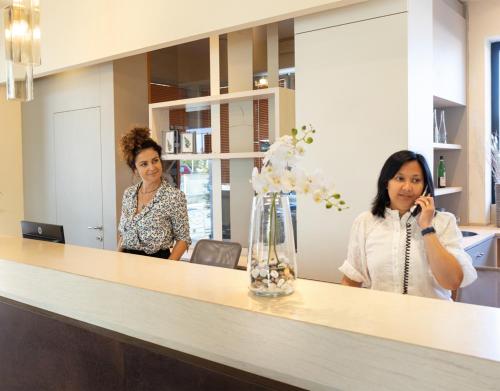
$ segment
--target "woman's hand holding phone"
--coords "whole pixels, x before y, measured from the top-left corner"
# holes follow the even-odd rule
[[[423,229],[431,226],[435,211],[434,198],[426,194],[425,190],[424,193],[414,202],[421,210],[417,219],[418,226]]]

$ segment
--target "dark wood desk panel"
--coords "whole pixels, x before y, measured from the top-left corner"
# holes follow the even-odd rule
[[[65,390],[71,391],[158,390],[298,390],[298,388],[269,379],[147,342],[17,302],[0,296],[0,391]]]

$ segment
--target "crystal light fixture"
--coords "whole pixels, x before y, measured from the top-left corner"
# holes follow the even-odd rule
[[[33,99],[33,66],[37,66],[41,64],[40,51],[40,11],[39,0],[11,0],[10,4],[3,9],[4,21],[5,51],[6,65],[6,83],[7,99],[12,100],[29,101]]]

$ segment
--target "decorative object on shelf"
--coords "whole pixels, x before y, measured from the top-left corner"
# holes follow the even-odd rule
[[[195,148],[195,132],[184,132],[180,134],[181,153],[195,153],[196,149]]]
[[[6,64],[6,91],[8,100],[32,101],[33,97],[33,66],[38,66],[41,64],[40,51],[40,9],[39,0],[11,0],[9,5],[3,9],[4,21],[5,52]]]
[[[254,81],[254,85],[256,89],[267,88],[268,88],[268,80],[266,77],[262,76],[263,77],[259,77],[258,80]]]
[[[176,131],[174,130],[170,130],[165,132],[164,137],[164,149],[165,153],[169,154],[173,154],[176,152],[175,149]]]
[[[314,129],[303,126],[300,130],[292,129],[291,135],[283,136],[270,146],[269,150],[265,154],[261,171],[255,167],[252,174],[252,184],[256,194],[253,201],[247,266],[250,282],[249,290],[256,295],[275,297],[291,294],[294,290],[294,282],[297,277],[295,246],[288,194],[292,192],[311,195],[318,204],[324,202],[327,209],[334,208],[339,211],[347,208],[345,201],[341,199],[341,195],[334,191],[333,184],[325,180],[319,172],[308,174],[299,165],[301,157],[305,154],[305,145],[313,143]]]
[[[267,152],[269,150],[270,144],[269,140],[260,140],[259,143],[259,150],[262,152]]]
[[[438,188],[445,188],[446,186],[446,169],[443,156],[440,156],[439,160],[438,169]]]
[[[195,138],[195,153],[199,154],[203,154],[205,149],[204,146],[204,134],[199,132],[196,132],[195,135],[194,140]]]
[[[445,111],[444,109],[440,111],[440,117],[438,133],[438,142],[441,143],[447,143],[447,134],[445,117]]]
[[[435,108],[434,107],[433,114],[433,137],[434,143],[439,143],[439,129],[438,114],[438,110]]]
[[[208,154],[212,152],[212,143],[211,134],[205,134],[203,135],[204,141],[204,153],[206,153]]]

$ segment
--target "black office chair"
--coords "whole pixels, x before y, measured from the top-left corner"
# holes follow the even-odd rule
[[[229,268],[236,268],[241,253],[242,247],[239,243],[203,239],[198,241],[189,262],[193,263]]]
[[[481,266],[483,267],[475,267],[478,275],[478,279],[468,286],[459,289],[457,293],[457,297],[456,301],[464,303],[474,304],[500,308],[500,268]]]

